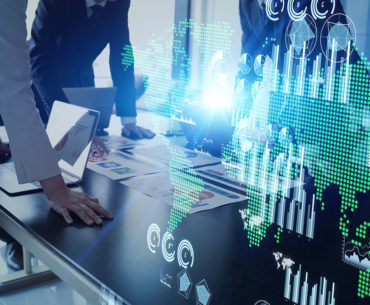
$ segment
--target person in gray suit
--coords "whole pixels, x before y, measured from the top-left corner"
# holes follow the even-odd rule
[[[8,135],[15,167],[19,183],[25,183],[39,181],[50,204],[51,208],[62,216],[68,224],[72,224],[73,220],[70,213],[74,213],[88,225],[102,224],[102,219],[98,215],[103,215],[108,218],[113,218],[112,214],[99,205],[98,200],[83,193],[71,190],[65,184],[59,169],[56,155],[50,143],[36,107],[30,84],[30,61],[26,39],[27,32],[26,27],[26,14],[27,0],[0,0],[0,113],[3,119]]]

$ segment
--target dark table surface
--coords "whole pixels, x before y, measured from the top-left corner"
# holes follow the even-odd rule
[[[165,260],[160,247],[155,254],[149,250],[147,243],[147,230],[152,223],[159,225],[161,238],[166,231],[171,208],[167,205],[157,201],[107,178],[87,170],[80,187],[83,191],[98,198],[101,204],[116,215],[114,220],[106,220],[102,227],[88,227],[76,218],[73,226],[67,225],[60,216],[51,210],[43,194],[39,193],[22,196],[10,197],[0,191],[1,212],[9,213],[14,220],[33,233],[42,242],[52,248],[98,285],[103,285],[127,302],[133,304],[196,304],[196,295],[194,285],[205,279],[212,295],[211,304],[269,304],[273,305],[294,304],[283,298],[285,275],[285,271],[278,267],[272,252],[280,252],[294,260],[297,272],[299,264],[302,268],[302,278],[307,271],[310,288],[314,283],[320,283],[320,277],[326,277],[330,286],[335,282],[335,292],[336,304],[343,305],[368,304],[369,299],[357,298],[358,270],[342,261],[343,238],[338,230],[339,208],[337,204],[330,205],[323,211],[318,210],[315,238],[310,240],[293,232],[284,231],[276,243],[277,226],[272,225],[267,229],[266,236],[260,247],[250,247],[239,211],[247,206],[247,202],[236,203],[186,216],[173,233],[175,250],[182,240],[187,240],[192,244],[194,251],[194,265],[187,270],[193,284],[188,300],[178,293],[178,274],[184,270],[178,263],[176,258],[170,263]],[[336,188],[330,188],[326,196],[334,203],[339,201]],[[359,218],[368,217],[368,206],[357,211]],[[168,285],[164,285],[159,279],[165,277]]]

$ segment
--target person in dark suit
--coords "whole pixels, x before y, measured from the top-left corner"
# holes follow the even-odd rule
[[[140,138],[144,137],[151,138],[155,135],[151,131],[136,125],[136,96],[137,92],[135,87],[134,68],[130,67],[125,70],[121,63],[121,55],[124,47],[131,47],[129,36],[128,19],[128,13],[130,5],[130,0],[40,0],[32,27],[30,44],[31,76],[40,114],[45,118],[51,109],[52,103],[56,100],[68,102],[62,88],[69,87],[94,87],[94,79],[93,62],[109,43],[110,49],[110,56],[109,61],[113,85],[117,87],[116,108],[116,113],[121,119],[123,127],[122,132],[123,136]]]
[[[265,40],[273,31],[273,25],[267,17],[265,13],[265,5],[263,0],[239,0],[239,11],[240,21],[242,32],[242,48],[241,53],[248,53],[254,56],[258,55],[261,50],[261,47]]]

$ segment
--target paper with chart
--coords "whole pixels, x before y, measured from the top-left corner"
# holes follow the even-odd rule
[[[216,164],[218,165],[214,165],[202,167],[196,170],[196,172],[199,176],[204,177],[208,179],[214,180],[220,183],[231,187],[239,190],[245,192],[247,188],[248,187],[236,178],[238,177],[232,178],[230,178],[230,176],[227,171],[227,165],[221,164]]]
[[[94,126],[95,117],[91,115],[87,112],[73,125],[71,129],[67,131],[63,137],[58,141],[54,148],[59,159],[64,161],[68,163],[69,165],[74,166],[75,162],[77,161],[92,139],[93,134],[92,130]]]
[[[87,167],[92,170],[109,178],[113,180],[119,180],[157,172],[159,171],[156,166],[148,162],[142,160],[138,160],[126,155],[122,154],[111,153],[111,154],[102,157],[98,156],[90,156],[89,161]]]
[[[162,173],[138,177],[128,180],[122,181],[121,184],[137,190],[155,199],[157,199],[172,206],[174,201],[175,187],[171,182],[170,175],[167,171],[166,173]],[[243,196],[227,190],[220,188],[209,183],[204,183],[204,187],[199,196],[199,201],[195,204],[192,207],[188,213],[191,214],[202,211],[211,209],[232,203],[243,201]],[[177,196],[183,196],[182,200],[187,200],[189,194],[183,189],[177,192]],[[182,180],[186,181],[187,178],[185,174]],[[177,177],[177,179],[181,179],[181,177]]]
[[[0,126],[0,138],[3,143],[9,143],[9,139],[6,131],[5,126]]]
[[[136,146],[141,144],[137,141],[122,137],[123,136],[112,135],[108,135],[110,136],[104,136],[100,137],[103,142],[108,150],[115,150]]]
[[[151,161],[156,161],[168,165],[172,157],[170,149],[165,145],[154,145],[156,146],[140,147],[135,147],[132,149],[127,150],[127,152],[131,153],[135,156],[139,156],[147,159]],[[204,165],[220,163],[221,161],[220,159],[212,156],[207,155],[203,153],[183,148],[176,146],[171,146],[171,149],[176,150],[183,152],[185,159],[191,162],[192,167],[202,166]],[[188,165],[184,165],[184,167],[188,167]]]

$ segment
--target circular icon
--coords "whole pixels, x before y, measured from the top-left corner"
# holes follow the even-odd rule
[[[251,87],[249,82],[245,79],[239,79],[236,85],[236,91],[237,97],[243,100],[245,100],[250,95]]]
[[[230,56],[226,55],[226,53],[222,51],[218,51],[212,58],[209,64],[208,69],[208,81],[210,86],[215,87],[224,87],[229,85],[233,78],[233,72],[232,70],[233,62]]]
[[[263,69],[265,62],[266,59],[264,55],[259,55],[255,58],[254,65],[254,70],[256,75],[259,76],[263,76]]]
[[[346,61],[348,57],[352,54],[355,48],[357,36],[356,28],[351,18],[344,14],[335,14],[328,19],[325,23],[322,29],[320,37],[321,46],[322,52],[325,56],[330,62],[339,63]]]
[[[304,19],[306,17],[307,7],[302,8],[304,7],[303,6],[302,2],[306,2],[305,1],[297,0],[288,0],[287,9],[288,9],[288,13],[290,17],[293,21],[300,21]]]
[[[241,57],[239,61],[238,68],[239,66],[239,71],[243,74],[249,74],[252,69],[253,61],[252,56],[248,53],[244,53]]]
[[[171,250],[173,249],[173,244],[174,238],[167,232],[166,232],[163,237],[162,242],[162,253],[164,257],[167,262],[171,262],[174,261],[175,255],[175,250]]]
[[[153,224],[148,228],[147,235],[147,242],[149,250],[153,253],[156,253],[156,249],[159,248],[160,244],[160,229],[158,225],[157,224]]]
[[[269,124],[266,128],[266,134],[267,142],[270,144],[275,144],[278,140],[279,136],[279,132],[276,126],[276,125]]]
[[[257,97],[261,86],[261,82],[257,81],[253,83],[251,90],[251,94],[253,101]]]
[[[182,240],[178,246],[177,255],[179,266],[185,268],[186,270],[189,266],[192,267],[194,263],[194,252],[193,248],[191,244],[188,240]]]
[[[238,148],[238,152],[237,154],[243,158],[244,158],[245,155],[251,151],[254,145],[253,138],[252,133],[253,135],[254,130],[253,129],[253,118],[248,118],[246,117],[241,120],[236,127],[234,132],[232,142],[233,140],[234,147]]]
[[[244,140],[241,140],[239,144],[240,144],[241,152],[242,150],[243,155],[250,152],[252,150],[254,143],[254,142],[247,139],[242,139]]]
[[[278,21],[279,19],[279,15],[284,11],[285,5],[285,0],[267,0],[265,1],[266,11],[267,17],[272,21]]]
[[[269,302],[262,300],[257,301],[254,305],[270,305],[270,303],[267,303]]]
[[[306,15],[306,18],[298,21],[290,21],[286,30],[285,39],[287,49],[289,49],[291,45],[294,51],[293,56],[294,58],[299,59],[303,57],[306,58],[311,55],[316,45],[317,41],[317,36],[318,32],[316,24],[314,20],[310,15]]]
[[[289,128],[287,127],[280,129],[279,137],[279,141],[280,145],[286,149],[288,148],[291,143],[293,143],[294,137],[293,131]]]
[[[314,19],[321,19],[321,20],[326,18],[329,12],[334,15],[336,5],[336,1],[334,0],[312,0],[311,3],[311,11]]]

